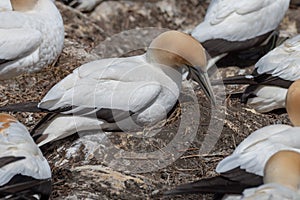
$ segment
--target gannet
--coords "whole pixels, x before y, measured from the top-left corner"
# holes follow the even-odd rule
[[[48,199],[51,193],[51,170],[47,161],[43,156],[40,150],[35,143],[24,125],[19,122],[12,116],[5,114],[0,114],[0,187],[0,198],[9,199],[34,199],[40,198],[43,199]]]
[[[167,115],[175,104],[179,96],[183,75],[188,71],[190,77],[196,80],[210,100],[214,103],[215,99],[206,70],[206,58],[205,51],[199,42],[190,36],[186,34],[176,31],[168,31],[161,34],[152,41],[146,53],[142,55],[124,58],[111,58],[94,61],[83,65],[76,69],[69,75],[53,87],[37,105],[24,107],[24,104],[8,106],[0,108],[0,110],[31,111],[42,111],[58,113],[60,115],[48,116],[33,130],[35,138],[41,135],[40,140],[44,141],[38,145],[42,145],[52,140],[62,138],[79,131],[100,129],[109,131],[114,130],[121,130],[125,131],[138,129],[145,125],[151,125],[166,118]]]
[[[62,51],[64,38],[64,31],[63,22],[60,14],[52,0],[10,0],[11,4],[5,6],[11,6],[12,10],[5,10],[0,12],[0,80],[7,79],[18,75],[24,72],[31,72],[39,70],[43,67],[54,62]]]
[[[265,166],[264,171],[264,175],[263,180],[264,184],[256,188],[246,189],[241,196],[233,196],[229,195],[228,197],[224,198],[224,200],[271,200],[296,200],[300,199],[300,193],[299,189],[300,181],[300,153],[293,151],[288,151],[284,150],[276,153],[268,160]]]
[[[256,47],[263,43],[272,33],[277,28],[284,16],[289,6],[290,0],[256,0],[252,1],[246,0],[212,0],[208,8],[203,22],[202,22],[192,31],[191,35],[199,41],[204,47],[212,58],[208,65],[208,69],[217,61],[232,51],[234,55],[238,51],[246,50],[252,47]]]
[[[179,186],[173,190],[166,192],[167,195],[191,193],[218,193],[225,194],[230,193],[237,194],[242,193],[245,188],[256,187],[263,183],[264,168],[270,157],[279,151],[285,150],[294,151],[300,153],[300,139],[299,135],[300,131],[300,109],[299,105],[300,93],[300,80],[293,83],[289,88],[286,101],[287,103],[287,111],[291,121],[295,127],[292,127],[288,125],[279,124],[267,126],[255,131],[239,144],[232,154],[225,158],[217,165],[216,170],[220,175],[212,178],[205,179]]]
[[[212,84],[222,83],[227,84],[250,84],[245,90],[242,95],[241,101],[248,104],[258,112],[268,112],[276,109],[285,108],[285,100],[288,88],[295,80],[300,79],[300,35],[298,35],[288,40],[287,40],[281,45],[271,51],[257,62],[255,66],[255,69],[252,74],[225,78],[222,80],[213,82]]]

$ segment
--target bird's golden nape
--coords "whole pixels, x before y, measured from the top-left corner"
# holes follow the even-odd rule
[[[158,62],[158,63],[174,67],[179,67],[183,65],[183,64],[187,65],[196,66],[200,67],[202,71],[206,72],[206,65],[207,63],[205,50],[199,42],[195,39],[189,35],[181,32],[175,31],[168,31],[161,34],[154,39],[149,46],[147,53],[151,54],[151,57],[155,59],[154,61]]]
[[[0,113],[0,123],[4,123],[15,122],[18,120],[10,115],[4,113]]]
[[[297,191],[300,185],[300,155],[298,152],[286,150],[283,150],[278,152],[271,157],[267,162],[265,166],[264,173],[264,183],[277,183],[285,186]]]
[[[37,4],[38,0],[10,0],[12,5],[13,10],[16,11],[27,11],[32,10],[35,6]]]
[[[213,91],[207,72],[206,68],[207,62],[205,49],[202,46],[196,39],[187,34],[176,31],[168,31],[161,34],[153,40],[149,47],[147,51],[147,58],[149,62],[153,62],[172,67],[176,69],[185,68],[189,71],[190,77],[198,83],[202,88],[209,99],[214,106],[216,104],[216,100]]]
[[[300,87],[300,80],[297,80],[289,87],[288,92],[286,98],[286,109],[289,117],[294,126],[300,126]]]

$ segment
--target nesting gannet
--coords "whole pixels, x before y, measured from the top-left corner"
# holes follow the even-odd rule
[[[48,199],[51,193],[51,170],[47,161],[43,156],[40,150],[36,145],[25,126],[19,122],[12,116],[5,114],[0,114],[0,198],[9,199],[31,199],[35,196],[34,200],[38,197],[42,199]]]
[[[105,0],[61,0],[64,4],[68,5],[77,9],[83,12],[89,12],[95,9],[95,7]]]
[[[228,53],[246,50],[252,47],[256,47],[263,43],[272,33],[277,28],[284,16],[289,6],[290,0],[256,0],[252,1],[246,0],[212,0],[208,8],[203,22],[198,25],[191,33],[193,37],[200,41],[211,57],[213,57],[208,65],[208,69],[216,62]]]
[[[24,72],[31,72],[42,69],[41,68],[54,62],[62,51],[64,38],[64,31],[63,22],[60,14],[52,0],[10,0],[11,4],[12,10],[5,10],[0,13],[0,79],[7,79],[18,75]]]
[[[221,194],[232,193],[237,194],[242,193],[245,188],[254,187],[258,186],[262,184],[262,177],[264,174],[264,168],[270,157],[279,151],[284,150],[296,151],[300,153],[300,109],[299,105],[300,93],[300,80],[293,82],[288,91],[287,98],[287,111],[291,121],[297,127],[292,127],[288,125],[269,125],[254,132],[243,141],[242,141],[231,155],[225,158],[217,165],[216,172],[220,173],[220,175],[215,177],[200,180],[193,183],[189,183],[178,187],[173,190],[167,192],[168,195],[173,194],[198,193],[223,193]]]
[[[179,96],[183,74],[188,71],[190,77],[197,81],[211,101],[215,103],[215,99],[206,70],[206,58],[204,49],[198,41],[186,34],[175,31],[168,31],[161,34],[152,41],[146,53],[142,55],[124,58],[109,58],[96,61],[85,64],[75,70],[52,88],[41,101],[38,105],[39,110],[50,112],[60,113],[60,115],[50,116],[46,118],[33,130],[35,136],[41,135],[41,140],[48,138],[38,145],[44,144],[52,140],[62,138],[79,131],[100,129],[109,131],[112,130],[133,130],[141,126],[153,124],[166,118],[166,116],[175,104]],[[15,105],[0,108],[0,110],[31,111],[36,111],[37,107],[33,103],[33,110],[21,104],[19,106]]]
[[[300,199],[300,192],[299,188],[300,182],[300,153],[293,151],[288,151],[284,150],[276,153],[268,160],[265,166],[264,171],[264,184],[256,188],[246,189],[241,196],[233,196],[229,195],[228,197],[224,198],[224,200],[271,200],[296,200]]]
[[[281,45],[271,51],[257,62],[255,66],[255,69],[251,75],[245,75],[225,78],[221,81],[216,81],[211,84],[221,83],[228,84],[250,84],[245,90],[242,95],[241,100],[244,103],[246,103],[252,107],[258,112],[268,112],[276,109],[285,108],[285,100],[287,92],[287,89],[295,80],[300,79],[300,34],[286,41]]]

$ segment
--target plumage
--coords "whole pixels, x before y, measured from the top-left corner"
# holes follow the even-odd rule
[[[235,194],[239,194],[243,192],[245,188],[260,186],[263,182],[263,177],[248,173],[243,170],[237,168],[224,173],[219,176],[209,178],[201,179],[197,181],[177,186],[176,188],[165,192],[164,195],[177,195],[184,194],[207,193],[211,193],[224,194],[228,193]]]
[[[44,137],[49,137],[38,145],[44,144],[56,138],[59,139],[79,131],[99,129],[108,131],[119,130],[127,131],[130,130],[138,130],[145,126],[152,125],[161,120],[165,119],[177,101],[180,93],[182,80],[185,72],[189,72],[190,76],[201,86],[209,99],[214,103],[215,99],[206,70],[206,61],[205,52],[201,44],[189,35],[175,31],[168,31],[163,33],[153,40],[146,53],[142,55],[124,58],[110,58],[94,61],[83,65],[76,69],[70,74],[52,88],[38,104],[38,108],[45,111],[58,113],[59,115],[51,117],[36,126],[32,133],[38,141],[37,136]],[[7,106],[0,109],[6,111],[11,109],[16,111],[22,106]],[[29,106],[29,111],[33,110],[29,104],[25,104]],[[25,111],[25,107],[19,110]]]
[[[265,0],[261,1],[257,0],[255,2],[244,0],[236,1],[238,0],[212,0],[206,13],[204,21],[195,28],[192,35],[201,42],[213,39],[225,39],[229,41],[241,41],[253,38],[255,36],[262,35],[273,30],[278,26],[289,6],[289,0]]]
[[[6,114],[0,114],[0,186],[0,197],[3,198],[7,196],[17,198],[31,197],[36,194],[42,199],[46,199],[50,196],[51,190],[51,170],[47,161],[43,156],[40,150],[36,145],[26,128],[26,127],[11,116]]]
[[[263,175],[265,183],[274,182],[284,183],[284,175],[278,175],[278,170],[274,172],[274,167],[266,168],[269,165],[275,165],[277,161],[274,157],[278,152],[286,151],[290,152],[291,151],[300,155],[300,140],[299,134],[300,130],[300,111],[299,113],[300,80],[293,83],[288,90],[287,97],[287,111],[290,118],[295,127],[281,124],[271,125],[262,128],[249,135],[245,140],[240,143],[233,153],[222,160],[216,167],[216,172],[220,174],[219,176],[201,180],[193,183],[189,183],[178,187],[173,190],[167,192],[167,195],[193,193],[220,193],[224,194],[229,193],[237,193],[249,187],[259,186],[262,182]],[[286,160],[281,162],[286,164],[287,171],[294,169],[292,164],[293,162],[291,158],[291,163],[289,166]],[[299,157],[299,166],[295,169],[299,169],[298,173],[300,173],[300,156]],[[226,179],[226,181],[209,181],[212,180],[219,180],[221,179]],[[287,179],[292,183],[292,178]],[[275,169],[281,169],[278,165]],[[238,197],[234,196],[233,199]]]
[[[269,158],[275,153],[281,150],[292,150],[300,152],[300,140],[299,136],[300,127],[293,127],[286,125],[270,125],[254,132],[241,143],[238,146],[232,154],[221,161],[216,168],[216,172],[220,174],[218,179],[224,179],[227,181],[215,181],[214,184],[209,183],[206,179],[201,180],[181,186],[170,191],[166,194],[204,193],[232,193],[237,194],[242,192],[246,188],[258,186],[263,183],[262,180],[264,167]],[[232,173],[237,171],[241,173]]]
[[[288,87],[296,80],[300,78],[300,35],[298,35],[286,41],[283,44],[271,51],[263,57],[256,63],[254,72],[250,75],[241,76],[235,77],[228,77],[221,81],[212,82],[212,84],[217,84],[222,82],[225,84],[250,84],[245,90],[242,96],[242,102],[248,104],[253,107],[256,111],[261,112],[268,112],[276,109],[285,108],[285,100]]]
[[[268,199],[277,200],[287,199],[290,200],[296,200],[300,198],[299,188],[300,178],[300,153],[293,151],[284,150],[276,153],[269,158],[264,168],[264,184],[256,188],[246,189],[241,196],[233,196],[229,195],[228,197],[224,198],[224,200],[270,200]]]
[[[10,0],[11,4],[12,10],[6,10],[0,13],[0,79],[7,79],[18,75],[24,72],[31,72],[39,70],[44,67],[53,63],[62,51],[64,38],[64,31],[63,22],[60,14],[53,2],[50,0]]]
[[[1,1],[0,2],[0,12],[7,11],[11,11],[12,10],[12,6],[11,5],[10,0],[3,0]]]
[[[205,49],[207,50],[211,57],[216,58],[215,62],[231,52],[236,52],[246,50],[257,46],[257,52],[262,55],[255,56],[253,51],[248,53],[248,57],[260,57],[268,51],[262,47],[258,47],[263,44],[278,26],[283,18],[289,6],[289,0],[257,0],[253,1],[243,0],[212,0],[208,8],[203,22],[202,22],[191,32],[192,36],[202,43]],[[209,64],[208,68],[210,68],[214,64]],[[268,44],[265,48],[270,48]]]
[[[83,12],[89,12],[95,9],[95,7],[105,0],[63,0],[61,1],[65,3],[65,4],[75,8]]]
[[[234,199],[231,197],[224,198],[224,200],[296,200],[300,199],[300,194],[297,192],[289,188],[279,184],[273,183],[267,183],[269,184],[264,184],[259,187],[255,188],[246,189],[243,193],[243,195],[239,197],[235,197]]]
[[[293,127],[286,125],[281,125],[273,125],[267,126],[258,130],[254,132],[249,136],[241,143],[239,145],[232,154],[221,161],[216,168],[216,172],[223,173],[238,167],[245,170],[247,172],[262,176],[263,174],[264,167],[269,158],[275,153],[281,150],[291,150],[300,151],[300,138],[298,137],[300,129],[299,127]]]

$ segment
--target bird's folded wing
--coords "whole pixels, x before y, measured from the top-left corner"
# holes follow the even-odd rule
[[[238,167],[245,170],[250,173],[253,173],[257,175],[263,176],[264,167],[269,158],[277,152],[281,150],[289,150],[293,151],[300,152],[300,141],[299,134],[300,128],[296,127],[293,127],[289,129],[284,129],[285,126],[273,125],[274,130],[269,129],[269,133],[266,128],[263,132],[255,132],[257,138],[255,138],[250,141],[245,140],[248,145],[241,145],[237,148],[242,147],[236,153],[236,151],[230,156],[221,161],[217,167],[217,172],[225,172],[231,169]],[[260,140],[256,140],[259,138],[260,136]],[[265,135],[264,137],[260,135]]]
[[[274,124],[276,125],[272,125],[264,127],[252,133],[243,141],[238,146],[234,152],[237,153],[239,153],[256,144],[260,142],[269,138],[270,137],[288,129],[292,127],[291,126],[282,124]]]
[[[38,196],[38,194],[42,193],[50,195],[51,191],[51,179],[42,180],[32,179],[34,178],[18,175],[17,176],[13,178],[13,183],[0,187],[0,198],[7,199],[36,199],[36,196]]]
[[[246,171],[250,172],[255,173],[262,176],[264,164],[260,165],[258,163],[262,163],[262,159],[264,162],[267,155],[263,155],[262,150],[267,152],[268,151],[267,147],[271,147],[269,149],[273,149],[272,144],[271,146],[267,139],[291,127],[287,125],[271,125],[258,130],[254,132],[243,141],[236,149],[232,154],[221,161],[218,165],[216,169],[217,173],[224,173],[233,169],[238,168],[246,169]],[[256,153],[260,152],[259,157]]]
[[[107,109],[122,110],[126,112],[137,112],[147,108],[157,97],[161,90],[161,86],[156,82],[145,81],[135,82],[126,82],[115,80],[90,80],[84,79],[75,82],[74,86],[66,90],[61,89],[58,86],[51,89],[43,99],[39,105],[39,107],[44,109],[60,111],[60,109],[64,109],[64,114],[74,114],[78,113],[83,114],[89,114],[81,112],[84,110],[94,110],[95,113],[101,109]]]
[[[243,199],[246,200],[258,200],[256,199],[263,200],[271,200],[269,199],[276,200],[281,200],[286,199],[293,200],[300,199],[300,195],[295,191],[287,187],[280,184],[274,183],[270,183],[262,185],[260,187],[248,189],[243,192]]]
[[[298,79],[299,79],[300,75],[299,69],[300,55],[300,35],[288,40],[278,47],[273,50],[263,57],[256,63],[255,67],[258,73],[260,74],[264,74],[264,73],[279,77],[286,80],[294,81]]]
[[[0,176],[0,186],[6,184],[13,175],[12,176],[10,172],[9,174],[9,166],[8,168],[6,167],[7,165],[12,166],[14,165],[9,165],[9,164],[17,162],[17,161],[25,159],[25,157],[23,156],[17,156],[19,157],[13,156],[5,156],[0,158]]]
[[[42,41],[41,33],[39,31],[32,29],[25,29],[21,28],[13,29],[4,29],[0,28],[0,64],[24,57],[37,50]]]
[[[205,19],[209,19],[211,24],[214,25],[218,24],[224,21],[227,17],[233,13],[236,13],[240,15],[244,15],[249,13],[256,12],[273,3],[273,1],[267,1],[257,0],[253,1],[243,0],[238,1],[234,0],[226,0],[228,1],[220,0],[214,0],[210,5],[207,12]]]
[[[15,151],[11,150],[10,154],[13,155],[13,154],[17,154],[19,156],[7,156],[0,158],[1,163],[2,162],[6,162],[7,164],[1,167],[0,172],[0,185],[6,184],[12,177],[18,174],[21,174],[25,176],[29,176],[38,179],[46,179],[51,177],[51,170],[49,165],[46,159],[42,156],[41,152],[36,152],[34,150],[34,148],[39,148],[36,146],[31,146],[33,150],[32,149],[33,152],[27,152],[31,150],[29,149],[20,149],[21,147],[17,145],[15,145]],[[33,154],[37,153],[38,155]]]
[[[4,166],[17,161],[20,160],[25,159],[25,157],[23,156],[16,157],[14,156],[4,156],[6,157],[1,157],[0,160],[0,168],[2,168]]]

